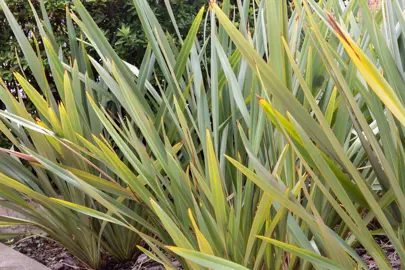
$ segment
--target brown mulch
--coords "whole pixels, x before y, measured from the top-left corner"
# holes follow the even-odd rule
[[[50,239],[39,236],[28,236],[30,237],[12,239],[5,243],[17,251],[25,255],[54,270],[62,270],[81,269],[85,269],[81,263],[71,254],[64,248],[54,241]]]
[[[15,238],[4,243],[53,270],[77,270],[88,269],[83,265],[77,259],[64,248],[53,240],[39,236],[31,236],[23,238]],[[124,262],[120,261],[115,258],[110,256],[107,254],[103,254],[102,262],[104,262],[102,267],[98,268],[98,270],[163,270],[164,268],[157,263],[150,260],[143,254],[133,260]],[[392,269],[399,270],[401,266],[399,257],[392,244],[386,236],[374,236],[376,241],[386,254],[390,262]],[[357,252],[367,265],[369,270],[375,270],[379,269],[374,260],[360,244],[356,249]]]
[[[77,270],[88,269],[63,247],[59,244],[51,239],[39,236],[31,236],[23,238],[14,238],[3,243],[19,252],[37,261],[53,270]],[[147,256],[143,254],[132,260],[123,262],[107,254],[103,254],[102,256],[103,265],[97,270],[163,270],[164,268],[156,262],[150,260]]]
[[[379,246],[380,246],[385,253],[391,265],[392,269],[396,270],[401,268],[401,264],[400,259],[398,255],[390,241],[386,236],[375,236],[374,238]],[[359,254],[370,270],[377,270],[379,269],[374,260],[366,251],[363,246],[359,245],[356,249],[357,253]]]

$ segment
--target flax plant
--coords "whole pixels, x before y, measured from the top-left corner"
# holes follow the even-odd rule
[[[148,48],[139,67],[121,60],[79,0],[73,0],[74,9],[66,11],[71,26],[69,45],[73,56],[66,60],[55,41],[46,15],[38,23],[58,94],[51,93],[39,58],[28,42],[2,0],[0,2],[40,87],[36,90],[17,73],[16,77],[36,108],[40,121],[36,121],[4,88],[0,97],[7,106],[7,111],[1,111],[1,129],[12,141],[14,150],[4,150],[0,195],[6,194],[10,207],[33,208],[23,200],[28,197],[41,207],[39,218],[49,215],[52,221],[68,215],[80,220],[96,237],[93,245],[101,244],[109,251],[135,249],[141,237],[145,245],[137,248],[172,270],[172,255],[187,269],[339,269],[368,268],[355,248],[361,244],[381,269],[391,269],[387,256],[373,237],[383,235],[389,239],[402,263],[405,263],[404,230],[405,197],[404,190],[403,134],[405,125],[403,52],[405,23],[402,4],[399,0],[383,1],[379,11],[370,11],[366,0],[344,2],[339,0],[296,0],[291,5],[281,0],[211,2],[199,11],[186,37],[181,36],[169,0],[165,2],[175,30],[173,35],[161,27],[146,0],[133,0],[148,41]],[[53,225],[28,215],[26,220],[50,231]],[[15,159],[29,161],[31,171],[18,164],[12,172],[6,169]],[[97,58],[89,57],[85,52],[89,46],[97,52]]]

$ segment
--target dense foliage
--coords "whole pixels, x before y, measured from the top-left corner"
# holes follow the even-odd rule
[[[119,56],[127,62],[139,65],[146,50],[147,42],[135,9],[131,0],[93,0],[83,2],[86,8],[105,35],[107,39],[113,46]],[[12,90],[18,87],[18,83],[14,80],[13,72],[23,72],[31,78],[32,76],[21,50],[17,40],[13,37],[13,33],[3,13],[0,13],[0,63],[0,76]],[[40,33],[35,21],[34,15],[31,10],[29,1],[25,0],[7,0],[6,3],[33,45],[33,37],[40,38]],[[54,35],[57,41],[62,44],[67,37],[66,6],[70,4],[69,0],[42,1],[49,17]],[[197,0],[195,1],[179,1],[171,2],[172,7],[176,12],[176,18],[179,30],[182,35],[186,35],[189,28],[198,10],[206,1]],[[164,1],[151,0],[149,3],[159,21],[162,22],[162,28],[172,33],[174,32]],[[31,1],[38,11],[40,7],[40,1]],[[62,49],[66,52],[69,48],[63,45]],[[94,55],[94,52],[90,50],[90,54]],[[42,42],[39,40],[40,48]],[[46,61],[44,66],[47,67]]]
[[[200,9],[186,35],[181,34],[174,7],[167,4],[167,12],[173,24],[172,33],[160,24],[156,12],[146,0],[133,0],[148,45],[138,65],[123,60],[100,28],[80,0],[73,0],[66,14],[68,39],[58,40],[51,30],[50,18],[43,11],[41,20],[32,6],[41,43],[40,56],[21,28],[4,0],[0,4],[32,74],[32,81],[20,72],[12,74],[37,111],[34,116],[21,100],[15,98],[6,83],[0,81],[0,97],[8,109],[0,111],[0,129],[13,145],[13,150],[0,148],[0,196],[6,199],[0,203],[21,213],[24,219],[0,216],[1,225],[31,224],[39,227],[63,245],[89,267],[100,267],[102,253],[107,252],[123,260],[136,256],[141,251],[171,270],[173,256],[187,269],[366,269],[367,265],[355,250],[360,245],[380,269],[391,269],[390,262],[374,237],[381,234],[389,240],[399,261],[405,262],[404,228],[405,222],[405,140],[405,70],[403,65],[405,22],[403,5],[397,0],[383,2],[383,8],[372,12],[366,0],[344,2],[337,0],[318,1],[296,0],[291,7],[283,0],[239,1],[234,8],[227,0]],[[46,73],[42,57],[46,57],[51,76]]]

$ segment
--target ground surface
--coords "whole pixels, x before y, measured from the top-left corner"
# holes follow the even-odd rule
[[[389,240],[386,236],[376,236],[375,239],[378,245],[382,248],[390,262],[392,269],[396,270],[398,269],[399,270],[401,266],[400,260],[398,255],[393,246]],[[365,252],[364,247],[360,246],[356,248],[357,252],[367,264],[369,269],[372,270],[377,270],[379,269],[376,264],[372,257],[367,253]]]
[[[5,243],[19,252],[54,270],[88,269],[82,264],[76,258],[60,245],[51,239],[50,239],[36,235],[7,241]],[[107,254],[104,254],[102,260],[103,265],[98,270],[156,270],[163,270],[164,268],[158,264],[152,261],[144,255],[140,255],[139,257],[132,260],[131,261],[121,262]]]
[[[85,267],[72,255],[64,248],[53,240],[35,235],[32,236],[16,238],[4,241],[3,242],[17,251],[37,261],[53,270],[64,270],[85,269]],[[144,254],[131,261],[121,262],[105,254],[103,257],[103,265],[99,270],[160,270],[165,268],[150,260]],[[388,239],[384,236],[375,236],[376,241],[382,248],[387,255],[393,269],[400,269],[400,261],[398,256]],[[0,234],[9,233],[39,234],[42,232],[31,226],[0,227]],[[372,257],[366,253],[363,246],[356,247],[357,252],[367,264],[370,269],[374,270],[378,269]],[[0,206],[0,215],[17,217],[21,217],[16,213]],[[4,254],[4,249],[2,254],[0,249],[0,259]],[[21,269],[17,267],[8,270]],[[1,270],[5,269],[0,267]]]
[[[0,225],[0,234],[21,234],[30,235],[32,236],[18,237],[1,241],[15,250],[54,270],[63,270],[86,269],[76,258],[60,245],[51,239],[39,236],[43,232],[32,226],[23,226],[1,227]],[[131,261],[121,262],[105,253],[103,257],[103,266],[98,270],[141,270],[145,269],[152,270],[160,270],[165,268],[152,261],[144,255],[138,257]],[[14,211],[0,206],[0,215],[21,218],[25,218]],[[15,270],[24,269],[17,265],[16,268],[2,268],[0,263],[0,270]],[[0,259],[5,256],[5,249],[0,250]],[[37,270],[40,268],[28,268],[27,269]]]
[[[62,270],[87,269],[64,248],[52,240],[38,236],[25,237],[27,238],[16,239],[7,243],[11,247],[25,255],[32,258],[37,261],[53,270]],[[142,255],[131,261],[121,262],[107,255],[103,256],[103,266],[98,270],[162,270],[165,268],[150,260],[144,255]],[[382,248],[387,255],[393,270],[400,269],[400,261],[398,256],[390,242],[385,236],[376,236],[376,241]],[[374,270],[378,269],[372,257],[366,253],[363,247],[359,246],[356,250],[357,252],[367,264],[369,269]]]
[[[0,243],[0,269],[5,270],[49,270],[48,268],[28,257],[23,255],[20,253]]]

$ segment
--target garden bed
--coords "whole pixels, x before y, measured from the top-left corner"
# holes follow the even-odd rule
[[[41,235],[41,231],[32,226],[11,226],[13,227],[1,228],[0,232],[5,233],[17,233],[34,234],[34,235],[4,240],[2,242],[23,254],[54,270],[88,269],[84,265],[71,254],[62,246],[53,240]],[[148,270],[160,270],[165,268],[153,261],[143,254],[138,257],[126,262],[121,262],[106,253],[102,254],[102,267],[98,268],[101,270],[139,270],[143,269]],[[380,245],[390,262],[392,269],[400,269],[400,260],[395,250],[387,237],[383,236],[375,236],[376,243]],[[362,258],[370,270],[374,270],[378,269],[374,260],[361,245],[356,248],[357,252]],[[15,212],[0,206],[0,214],[16,217],[22,217]],[[379,227],[378,223],[373,225]]]
[[[399,270],[401,267],[400,259],[399,257],[393,246],[389,240],[386,236],[376,236],[374,237],[377,243],[382,249],[386,255],[389,261],[392,268],[390,269]],[[360,255],[363,260],[367,265],[370,270],[375,270],[379,269],[374,260],[366,251],[361,245],[356,248],[356,252]]]
[[[19,252],[54,270],[88,269],[63,247],[51,239],[38,235],[34,235],[32,236],[10,239],[4,243]],[[139,270],[143,269],[154,270],[160,270],[165,268],[155,262],[150,260],[147,256],[142,254],[139,257],[129,261],[121,262],[106,253],[102,254],[102,265],[98,270]]]
[[[81,263],[71,254],[67,250],[51,239],[37,235],[12,239],[3,242],[7,245],[53,270],[88,269]],[[98,269],[103,270],[163,270],[164,267],[153,261],[143,254],[138,257],[126,262],[121,262],[105,253],[103,255],[102,262],[103,266]],[[386,254],[393,270],[400,269],[400,261],[398,256],[388,238],[384,236],[375,236],[376,241],[381,247]],[[355,249],[365,262],[370,270],[376,270],[378,269],[372,257],[366,252],[362,246],[360,246]]]

